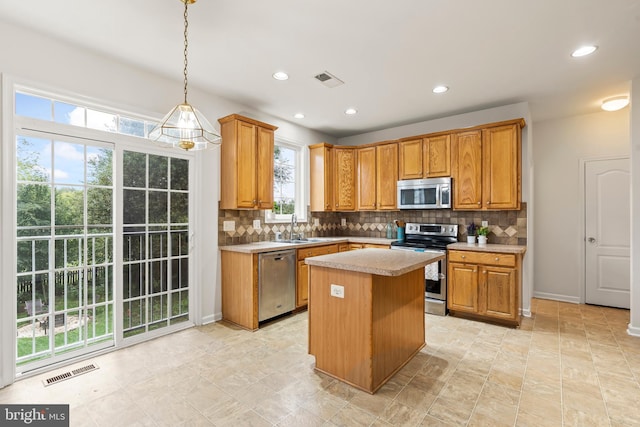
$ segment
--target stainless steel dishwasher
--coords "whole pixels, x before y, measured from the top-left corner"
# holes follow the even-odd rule
[[[295,309],[296,275],[296,249],[264,253],[259,254],[259,306],[258,321],[267,320],[281,314],[289,312]]]

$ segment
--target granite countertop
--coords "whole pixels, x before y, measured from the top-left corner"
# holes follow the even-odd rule
[[[219,249],[222,251],[226,251],[246,253],[256,253],[271,252],[280,250],[293,249],[327,245],[337,243],[363,243],[389,245],[396,239],[392,239],[369,237],[364,237],[344,236],[342,237],[311,237],[311,241],[303,242],[289,243],[270,241],[255,242],[244,244],[220,246]]]
[[[343,252],[306,258],[305,263],[312,266],[326,267],[331,268],[372,274],[386,276],[399,276],[422,267],[431,263],[445,258],[444,254],[382,249],[374,248],[367,248],[360,250]]]
[[[505,253],[516,254],[524,254],[526,251],[526,246],[518,245],[489,244],[484,245],[472,244],[461,242],[449,244],[447,247],[448,250],[462,250],[466,251],[487,252]]]

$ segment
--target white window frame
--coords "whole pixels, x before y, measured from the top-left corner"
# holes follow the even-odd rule
[[[280,137],[275,137],[275,145],[291,149],[296,151],[296,169],[294,173],[295,181],[295,207],[294,209],[298,222],[307,223],[307,202],[308,186],[304,179],[306,175],[308,160],[308,153],[306,149],[306,145],[301,143],[285,139]],[[272,210],[265,210],[265,223],[287,223],[291,222],[291,214],[282,215],[273,213]]]
[[[201,290],[198,265],[202,262],[200,252],[194,243],[201,219],[197,215],[199,208],[200,180],[194,171],[199,163],[196,153],[178,151],[172,148],[152,144],[148,139],[124,134],[101,131],[89,128],[40,120],[15,115],[15,92],[22,92],[95,109],[99,111],[126,115],[126,117],[148,121],[161,120],[148,114],[131,113],[127,108],[14,77],[6,74],[0,74],[0,100],[1,104],[0,117],[2,143],[0,149],[0,293],[0,389],[16,380],[16,358],[15,321],[16,317],[15,270],[17,256],[15,231],[16,217],[15,137],[20,130],[36,129],[54,134],[58,133],[71,136],[114,144],[114,163],[121,164],[123,150],[142,151],[151,154],[167,155],[191,160],[189,170],[190,193],[189,202],[190,255],[189,260],[189,321],[152,332],[144,337],[138,336],[123,338],[120,311],[122,300],[122,288],[116,283],[116,313],[115,346],[90,354],[94,355],[119,349],[162,335],[191,327],[201,318],[201,308],[199,302]],[[114,266],[114,278],[122,277],[122,242],[118,239],[115,244],[114,260],[118,260]],[[122,177],[117,173],[114,185],[117,206],[122,206]],[[114,226],[116,237],[122,234],[122,211],[118,209]],[[26,376],[36,375],[53,367],[38,369],[29,372]],[[62,364],[73,363],[78,360],[71,359]]]

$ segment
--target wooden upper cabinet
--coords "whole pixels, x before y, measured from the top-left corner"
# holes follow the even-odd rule
[[[483,204],[486,209],[520,209],[521,195],[521,130],[519,124],[507,125],[483,129],[482,143],[483,147]]]
[[[423,142],[422,138],[402,141],[398,142],[399,158],[399,180],[414,179],[420,179],[424,177],[423,166]]]
[[[376,172],[376,146],[371,146],[358,149],[357,164],[358,199],[357,210],[376,210],[376,187],[377,183]]]
[[[482,209],[482,134],[480,130],[474,130],[454,134],[451,145],[453,189],[453,199],[454,209]]]
[[[321,143],[309,146],[310,170],[310,211],[333,211],[334,180],[334,171],[333,146],[326,143]]]
[[[398,143],[399,155],[399,179],[403,180],[408,179],[418,179],[434,177],[447,177],[451,175],[451,171],[450,167],[451,163],[451,135],[447,134],[442,135],[426,136],[422,138],[403,140]]]
[[[377,204],[376,208],[379,210],[397,210],[397,192],[398,170],[398,143],[392,143],[390,144],[380,145],[376,147],[376,175],[377,179],[376,190]]]
[[[355,210],[356,206],[356,149],[353,147],[334,147],[334,210],[341,211]]]
[[[451,140],[451,135],[448,134],[431,137],[427,137],[423,139],[423,160],[425,177],[447,177],[451,175],[451,171],[450,167],[451,163],[451,152],[450,148]]]
[[[520,210],[521,198],[521,130],[524,125],[524,120],[519,119],[498,124],[486,128],[460,132],[453,135],[451,146],[452,152],[451,156],[453,187],[454,191],[453,196],[454,209],[497,210]]]
[[[221,179],[220,208],[225,209],[271,209],[273,205],[273,171],[274,133],[277,127],[235,114],[220,119],[222,139],[221,150]]]
[[[397,209],[397,192],[396,188],[397,182],[398,148],[397,143],[389,143],[391,144],[376,145],[358,149],[357,157],[358,171],[357,179],[358,187],[358,210],[393,210]]]

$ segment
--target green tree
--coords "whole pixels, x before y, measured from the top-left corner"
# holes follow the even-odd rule
[[[291,198],[287,199],[285,192],[285,186],[293,181],[294,166],[289,164],[289,159],[284,157],[282,152],[282,148],[278,146],[274,146],[274,188],[275,196],[273,211],[278,214],[291,214],[295,212],[295,201]]]

